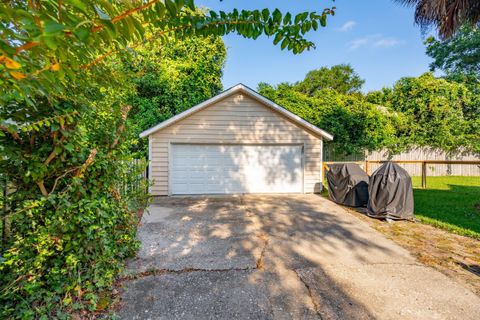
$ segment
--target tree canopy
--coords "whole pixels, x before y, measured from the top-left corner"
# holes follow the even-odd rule
[[[429,72],[417,78],[409,77],[403,78],[397,81],[391,90],[386,90],[367,94],[367,100],[376,103],[380,102],[389,110],[403,115],[404,121],[397,124],[397,136],[400,149],[416,146],[427,146],[447,151],[464,150],[479,152],[480,141],[475,136],[475,129],[477,120],[468,118],[466,114],[473,98],[472,94],[465,85],[444,79],[435,77]]]
[[[480,76],[480,28],[465,25],[451,38],[444,41],[438,40],[433,37],[429,37],[425,42],[427,47],[426,53],[435,60],[429,65],[432,71],[438,69],[442,70],[448,74],[468,74]]]
[[[173,41],[163,45],[153,42],[141,46],[136,49],[136,59],[126,67],[135,74],[132,75],[135,86],[135,92],[127,99],[132,106],[128,122],[132,129],[132,139],[136,142],[139,133],[215,95],[222,90],[221,78],[226,57],[226,48],[220,37],[215,36],[207,37],[194,37],[180,41]],[[134,149],[142,152],[145,157],[147,154],[147,142],[142,139]]]
[[[295,84],[295,89],[310,96],[316,95],[315,93],[324,89],[331,89],[343,94],[359,92],[365,81],[359,77],[359,76],[349,64],[341,64],[339,65],[335,65],[330,68],[326,67],[322,67],[316,70],[309,71],[303,80]]]
[[[351,154],[365,150],[375,150],[391,144],[394,137],[394,129],[390,121],[392,116],[374,104],[365,101],[361,95],[351,95],[343,94],[331,89],[318,90],[314,96],[310,96],[300,91],[294,86],[284,83],[275,87],[261,82],[258,87],[259,93],[274,101],[304,119],[334,135],[334,140],[330,142],[339,153]]]
[[[426,73],[419,77],[405,77],[397,81],[393,87],[371,92],[366,95],[361,93],[351,94],[347,91],[338,91],[327,86],[318,90],[306,91],[297,84],[284,83],[274,86],[264,83],[259,84],[258,90],[262,94],[313,124],[333,134],[335,140],[327,143],[339,154],[347,155],[368,150],[386,149],[391,153],[397,153],[413,147],[426,146],[450,152],[461,151],[480,152],[480,139],[478,135],[480,120],[478,87],[450,79],[436,78],[430,73]],[[331,69],[321,68],[316,71],[336,69],[334,65]],[[350,74],[357,74],[351,69]]]
[[[445,72],[445,79],[464,85],[469,89],[469,99],[464,101],[463,110],[463,115],[470,124],[480,121],[480,29],[465,24],[452,38],[444,41],[438,40],[433,37],[429,37],[426,41],[427,50],[427,54],[434,59],[430,66],[433,71],[439,69]]]

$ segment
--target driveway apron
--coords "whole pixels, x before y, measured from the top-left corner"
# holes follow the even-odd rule
[[[144,215],[138,233],[142,246],[136,258],[128,262],[128,278],[123,283],[122,298],[118,314],[121,319],[478,319],[480,312],[480,298],[446,276],[417,262],[408,252],[345,211],[342,207],[316,195],[246,195],[225,197],[184,197],[159,198]]]

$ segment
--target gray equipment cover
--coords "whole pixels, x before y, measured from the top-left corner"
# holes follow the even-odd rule
[[[368,201],[368,185],[369,177],[360,167],[360,166],[354,163],[343,163],[341,164],[336,164],[328,165],[329,169],[326,175],[328,184],[329,198],[335,202],[343,205],[355,207],[366,206]]]
[[[381,166],[370,176],[369,185],[369,199],[367,207],[367,215],[377,218],[414,220],[414,202],[411,178],[405,169],[395,163],[387,162]]]

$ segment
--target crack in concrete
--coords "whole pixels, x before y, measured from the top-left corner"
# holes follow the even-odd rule
[[[429,267],[419,263],[411,263],[393,262],[378,262],[376,263],[366,263],[365,265],[369,266],[369,265],[373,266],[378,265],[391,265],[408,266],[414,266],[425,267]]]
[[[268,236],[266,234],[262,234],[258,237],[264,241],[264,243],[260,256],[257,260],[256,265],[256,269],[261,270],[265,269],[264,268],[264,257],[268,246],[269,240]]]
[[[260,234],[258,237],[264,242],[262,250],[260,256],[256,261],[255,267],[235,268],[208,269],[196,268],[172,269],[152,269],[142,272],[126,275],[120,278],[119,281],[132,280],[137,279],[153,275],[176,274],[181,274],[195,272],[197,271],[202,272],[219,272],[238,271],[242,271],[263,270],[264,266],[263,261],[267,248],[269,242],[268,235],[264,234]]]
[[[256,270],[256,267],[247,267],[245,268],[235,268],[213,269],[192,268],[176,269],[153,269],[133,274],[125,275],[119,279],[120,281],[133,280],[149,276],[163,275],[168,274],[183,274],[195,272],[218,272],[241,271],[249,271]]]
[[[314,307],[315,311],[319,317],[321,320],[322,318],[322,316],[320,312],[320,305],[315,301],[313,293],[311,288],[306,281],[304,281],[296,269],[291,269],[294,271],[298,278],[302,283],[305,287],[307,289],[308,295]]]

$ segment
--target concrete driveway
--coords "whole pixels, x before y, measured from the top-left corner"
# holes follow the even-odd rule
[[[133,279],[124,282],[119,315],[122,319],[478,319],[480,312],[480,298],[464,287],[431,268],[421,265],[403,249],[348,213],[341,207],[319,196],[311,195],[247,196],[231,197],[160,198],[144,216],[138,234],[142,244],[137,258],[127,264]]]

